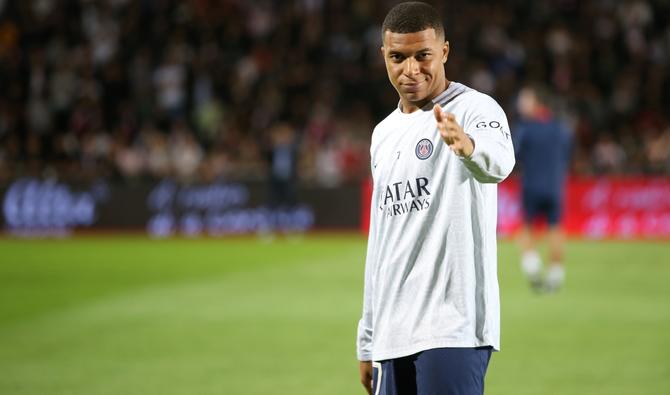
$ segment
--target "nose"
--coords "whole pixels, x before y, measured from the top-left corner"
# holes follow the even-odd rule
[[[412,57],[408,57],[405,61],[404,69],[403,71],[405,75],[410,76],[414,75],[419,73],[419,63],[417,60]]]

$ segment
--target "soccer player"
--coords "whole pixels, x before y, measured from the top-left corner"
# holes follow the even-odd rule
[[[555,291],[561,287],[564,281],[565,271],[563,264],[563,237],[560,225],[564,184],[566,174],[568,167],[571,148],[571,134],[565,124],[554,116],[548,105],[549,97],[546,89],[539,85],[524,87],[519,93],[517,105],[521,121],[515,126],[513,138],[517,157],[521,167],[522,189],[522,204],[524,216],[524,222],[519,239],[522,252],[521,267],[533,289],[538,290]],[[542,261],[535,247],[535,237],[532,231],[534,222],[538,217],[545,219],[548,225],[549,256],[550,264],[544,279],[542,276]]]
[[[363,311],[358,328],[357,345],[361,382],[369,394],[383,395],[434,394],[482,394],[485,375],[492,351],[499,349],[499,299],[496,242],[497,183],[507,178],[516,162],[506,115],[494,99],[464,85],[447,79],[444,66],[449,54],[449,46],[440,17],[434,8],[424,3],[409,2],[397,5],[387,14],[382,27],[382,52],[390,82],[399,94],[399,106],[374,129],[371,144],[371,167],[373,178],[372,210],[366,261]]]

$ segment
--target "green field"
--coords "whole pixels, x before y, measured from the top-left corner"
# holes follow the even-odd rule
[[[219,240],[151,240],[140,237],[83,237],[65,240],[30,240],[0,239],[0,394],[78,395],[115,394],[205,395],[296,394],[336,395],[365,393],[358,382],[354,343],[361,302],[365,240],[357,236],[321,236],[263,243],[251,238]],[[528,290],[518,270],[516,247],[509,242],[500,244],[499,268],[502,298],[502,352],[494,354],[487,379],[487,395],[560,394],[670,394],[670,244],[661,242],[572,242],[567,246],[568,280],[566,288],[556,295],[534,295]]]

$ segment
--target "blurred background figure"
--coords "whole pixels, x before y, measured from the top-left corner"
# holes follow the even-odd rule
[[[297,204],[298,158],[299,146],[295,130],[289,123],[283,122],[274,126],[270,132],[270,139],[266,154],[268,165],[268,206],[271,211],[277,214],[270,219],[267,228],[261,229],[260,237],[270,237],[273,231],[288,232],[292,230],[288,225],[279,220],[280,213],[286,213],[296,208]]]
[[[521,267],[534,290],[556,291],[563,283],[565,275],[563,260],[563,236],[560,225],[562,212],[563,192],[569,163],[572,141],[572,136],[565,123],[558,119],[551,109],[548,91],[540,85],[525,86],[520,92],[517,104],[520,120],[513,130],[513,135],[517,160],[517,164],[521,169],[521,187],[523,214],[523,225],[519,238],[522,253],[521,260]],[[542,276],[542,259],[536,247],[536,239],[535,226],[538,219],[544,219],[548,227],[549,257],[549,265],[546,276]]]
[[[288,123],[281,123],[274,127],[271,133],[271,145],[268,151],[269,173],[269,207],[277,209],[291,209],[297,204],[296,191],[298,155],[298,144],[294,130]]]

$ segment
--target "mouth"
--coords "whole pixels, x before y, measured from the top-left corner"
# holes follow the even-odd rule
[[[414,93],[418,92],[421,88],[422,83],[423,84],[423,80],[422,82],[420,82],[402,83],[403,90],[409,93]]]

